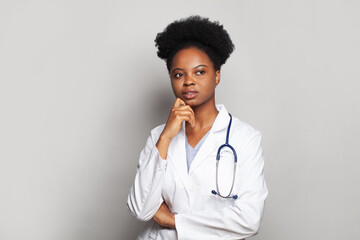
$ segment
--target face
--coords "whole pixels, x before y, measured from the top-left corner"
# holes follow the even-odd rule
[[[213,63],[205,52],[191,46],[190,48],[179,50],[173,58],[171,67],[170,68],[170,75],[172,88],[176,97],[180,98],[187,104],[193,107],[199,106],[214,101],[215,88],[220,81],[220,70],[215,71],[214,68]]]

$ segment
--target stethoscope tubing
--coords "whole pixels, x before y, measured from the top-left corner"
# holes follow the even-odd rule
[[[229,124],[227,129],[226,142],[226,143],[220,146],[217,152],[216,160],[216,191],[214,190],[212,190],[212,194],[217,195],[223,198],[232,198],[235,200],[239,197],[236,195],[231,196],[231,195],[234,185],[236,175],[237,159],[237,154],[235,150],[229,143],[229,135],[232,121],[232,117],[230,113],[229,112],[230,119]],[[233,153],[234,157],[234,168],[232,185],[228,195],[224,196],[220,193],[218,183],[218,169],[220,158],[220,153],[223,148],[224,148],[227,147],[231,149]]]
[[[216,195],[217,195],[223,198],[230,198],[237,199],[237,195],[235,195],[231,196],[232,191],[234,186],[235,178],[236,168],[237,164],[235,163],[234,162],[234,167],[233,178],[232,185],[228,195],[227,196],[223,196],[220,192],[218,185],[218,169],[219,161],[217,161],[216,166],[216,190],[217,188]]]

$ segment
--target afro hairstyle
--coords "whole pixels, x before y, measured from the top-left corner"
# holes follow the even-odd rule
[[[158,49],[157,54],[159,58],[165,60],[168,71],[170,71],[172,60],[175,55],[179,50],[191,47],[195,47],[205,52],[213,63],[215,70],[220,70],[221,67],[226,61],[235,48],[226,30],[217,21],[213,22],[209,21],[209,19],[195,15],[187,18],[178,20],[171,23],[165,28],[163,32],[158,33],[155,40],[155,45]]]

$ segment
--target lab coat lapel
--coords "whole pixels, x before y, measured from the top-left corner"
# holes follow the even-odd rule
[[[215,162],[217,149],[226,142],[226,131],[230,118],[227,111],[223,105],[216,105],[219,112],[217,117],[214,122],[209,134],[200,148],[193,161],[190,166],[189,175],[191,175],[195,169],[199,167],[202,164],[208,159],[209,155],[214,155],[214,158],[212,162]],[[209,159],[210,161],[213,159]]]
[[[176,170],[184,186],[187,186],[188,173],[187,168],[186,154],[185,143],[185,123],[183,123],[182,127],[176,136],[172,139],[169,150],[170,154],[170,158],[169,160]]]
[[[214,155],[214,160],[216,159],[215,155],[216,153],[215,152],[217,148],[218,144],[217,136],[219,136],[219,134],[215,134],[212,132],[211,131],[200,148],[198,152],[192,162],[190,166],[189,173],[190,176],[194,171],[197,168],[207,160],[209,155],[211,154]]]

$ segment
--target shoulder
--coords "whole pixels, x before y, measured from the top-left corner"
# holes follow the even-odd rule
[[[252,159],[256,157],[261,155],[262,150],[261,143],[262,139],[261,132],[250,125],[238,119],[233,117],[233,123],[232,130],[229,131],[232,132],[230,141],[232,141],[235,148],[239,155],[244,156],[244,159]]]
[[[243,121],[242,121],[236,117],[231,115],[232,117],[232,121],[231,125],[230,136],[234,136],[239,137],[244,140],[251,138],[251,137],[256,135],[260,135],[259,131],[249,124]],[[229,113],[226,108],[223,104],[217,104],[216,106],[219,111],[219,113],[222,117],[222,121],[226,121],[227,125],[230,118],[228,117]],[[222,126],[223,127],[225,123],[221,122]]]
[[[249,124],[238,119],[239,118],[233,117],[231,129],[231,132],[232,136],[240,140],[241,138],[242,145],[246,145],[249,142],[255,138],[261,141],[261,132]]]

